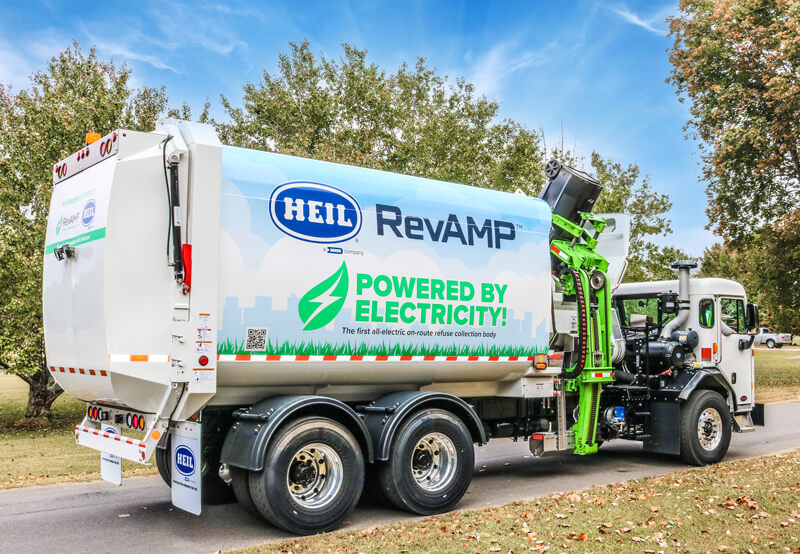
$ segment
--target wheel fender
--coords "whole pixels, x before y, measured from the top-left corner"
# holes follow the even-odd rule
[[[375,460],[384,461],[389,460],[391,446],[394,436],[401,425],[411,414],[423,409],[438,408],[449,412],[459,417],[467,427],[474,442],[482,445],[488,441],[484,427],[474,408],[462,399],[449,394],[437,392],[406,391],[388,394],[364,406],[358,406],[356,410],[366,415],[364,421],[371,437]]]
[[[234,422],[226,436],[220,458],[221,463],[253,471],[263,470],[266,451],[275,432],[284,424],[298,417],[309,415],[327,417],[340,423],[351,431],[361,447],[365,460],[371,462],[373,458],[373,445],[368,431],[361,417],[351,408],[339,400],[327,397],[310,395],[293,395],[267,398],[248,408],[233,411]]]
[[[685,402],[695,390],[708,389],[714,390],[719,389],[725,391],[728,404],[732,414],[736,411],[738,405],[736,396],[730,385],[725,377],[718,368],[702,368],[696,371],[682,389],[678,396],[679,401]]]

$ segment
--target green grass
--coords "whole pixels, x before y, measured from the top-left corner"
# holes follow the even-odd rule
[[[416,521],[406,521],[364,529],[346,529],[336,532],[253,547],[238,552],[450,552],[460,554],[468,552],[703,552],[800,552],[800,449],[789,453],[719,464],[672,474],[589,488],[583,491],[557,494],[535,500],[514,502],[502,507],[452,513]]]
[[[244,350],[244,342],[227,340],[218,344],[218,354],[293,355],[359,355],[370,356],[374,355],[401,356],[513,356],[525,357],[547,352],[547,348],[538,346],[483,346],[451,345],[445,346],[407,345],[389,344],[369,345],[362,343],[336,343],[303,341],[293,342],[274,342],[268,339],[265,351],[256,351]]]
[[[765,402],[794,399],[800,396],[800,350],[786,348],[778,349],[756,348],[755,357],[756,401]]]
[[[25,486],[87,481],[100,479],[100,453],[74,444],[74,425],[80,423],[84,414],[85,404],[65,394],[61,395],[53,404],[53,418],[48,429],[26,429],[17,425],[24,415],[27,401],[27,385],[17,377],[0,372],[0,489],[15,488]],[[146,466],[123,460],[123,476],[148,475],[158,473],[153,466]]]

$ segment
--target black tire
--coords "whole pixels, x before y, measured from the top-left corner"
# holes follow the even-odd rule
[[[772,339],[768,339],[766,342],[767,347],[771,349],[774,348],[775,348],[776,344],[774,340]]]
[[[249,471],[238,467],[230,467],[231,479],[231,486],[235,497],[239,504],[250,514],[260,519],[261,515],[253,502],[249,486]]]
[[[709,390],[701,390],[693,392],[688,401],[681,407],[681,424],[680,447],[681,458],[688,464],[700,466],[720,461],[726,454],[730,443],[732,430],[731,416],[727,403],[719,393]],[[699,429],[702,416],[706,422],[703,429]],[[701,434],[708,443],[704,446],[701,442]],[[718,422],[712,422],[718,415]]]
[[[380,463],[377,468],[381,493],[397,508],[421,515],[430,515],[449,511],[459,502],[469,487],[474,467],[474,449],[471,435],[461,419],[446,411],[435,409],[429,409],[411,415],[398,429],[392,443],[390,460]],[[448,471],[446,456],[455,462],[455,467]],[[412,464],[416,464],[418,474],[415,475]],[[441,436],[446,437],[450,443],[442,442]],[[427,489],[417,481],[428,483]],[[445,470],[444,476],[435,472]],[[422,442],[425,437],[431,437],[427,442]],[[438,447],[445,452],[433,450]]]
[[[265,519],[274,525],[290,532],[304,535],[328,531],[337,528],[354,509],[360,497],[364,484],[365,471],[363,455],[354,435],[342,425],[330,419],[312,416],[300,419],[285,426],[272,437],[265,458],[264,470],[249,472],[249,489],[254,506]],[[295,475],[295,486],[300,487],[309,483],[305,480],[311,478],[313,487],[319,482],[319,487],[307,492],[312,498],[300,498],[302,491],[294,492],[290,491],[290,475]],[[324,462],[326,478],[320,482],[318,478],[324,471],[309,468],[317,467],[312,460]],[[309,504],[316,502],[322,502],[327,496],[327,501],[317,506]],[[333,468],[338,463],[339,470],[326,468]]]
[[[171,435],[167,434],[165,441],[166,449],[155,448],[155,455],[156,465],[160,475],[166,484],[171,488],[171,465],[170,461],[171,451]]]

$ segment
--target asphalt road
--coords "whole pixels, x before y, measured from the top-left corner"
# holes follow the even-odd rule
[[[0,550],[4,552],[196,552],[212,552],[251,545],[291,536],[251,517],[236,504],[205,506],[202,516],[194,516],[172,507],[169,490],[159,477],[128,479],[121,488],[102,482],[0,491]],[[676,458],[642,452],[639,443],[619,441],[604,446],[597,455],[585,457],[566,455],[537,459],[530,456],[526,443],[498,440],[478,449],[475,472],[471,487],[458,509],[472,509],[602,484],[678,471],[687,467]],[[768,405],[766,427],[749,434],[734,434],[727,460],[745,458],[800,448],[800,401]],[[349,526],[362,527],[412,518],[404,513],[375,506],[364,499],[352,516]]]

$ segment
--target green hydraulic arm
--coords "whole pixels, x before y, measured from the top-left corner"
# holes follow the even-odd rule
[[[577,392],[579,399],[578,420],[573,427],[574,435],[574,452],[583,455],[597,452],[598,446],[596,434],[599,406],[603,383],[613,382],[612,351],[611,289],[607,277],[608,261],[596,252],[597,238],[606,226],[604,219],[590,213],[580,212],[584,226],[574,223],[556,214],[552,216],[554,225],[572,236],[571,240],[552,240],[550,245],[551,255],[560,261],[557,277],[566,295],[575,295],[578,314],[578,348],[573,358],[576,364],[563,370],[561,375],[567,392]],[[586,229],[587,223],[592,227],[593,233]]]

